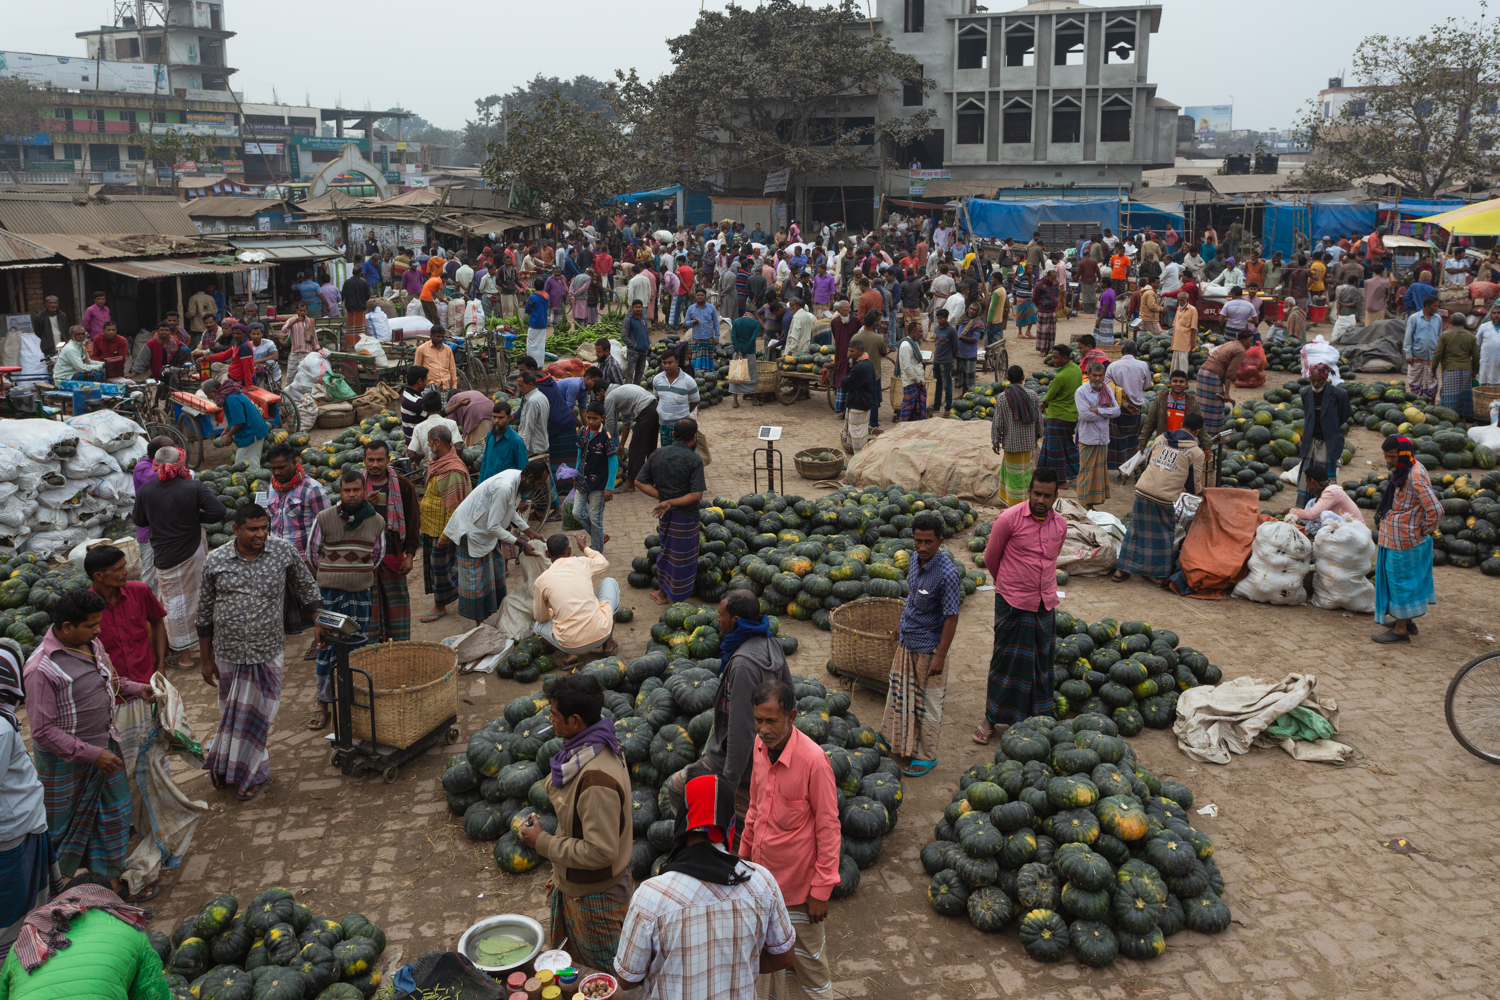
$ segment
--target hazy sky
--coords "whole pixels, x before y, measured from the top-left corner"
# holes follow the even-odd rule
[[[232,84],[251,101],[271,101],[273,86],[282,102],[357,108],[407,107],[441,127],[457,128],[474,115],[473,100],[524,83],[538,73],[566,78],[585,73],[608,81],[616,68],[636,68],[647,78],[670,69],[665,39],[689,30],[702,3],[723,8],[716,0],[651,0],[645,5],[623,5],[616,0],[562,0],[534,5],[511,0],[498,4],[372,0],[352,5],[311,5],[304,0],[225,0],[226,25],[239,34],[229,42],[229,63],[240,70]],[[1298,0],[1262,0],[1247,18],[1204,0],[1164,0],[1161,30],[1152,38],[1150,75],[1161,98],[1186,106],[1234,103],[1234,127],[1261,129],[1289,126],[1304,103],[1344,68],[1371,24],[1391,35],[1415,35],[1446,16],[1476,17],[1475,2],[1364,0],[1355,7]],[[9,50],[81,56],[84,44],[73,33],[112,19],[112,0],[63,0],[57,3],[13,3],[7,12],[0,45]],[[982,0],[994,12],[1022,6],[1011,0]]]

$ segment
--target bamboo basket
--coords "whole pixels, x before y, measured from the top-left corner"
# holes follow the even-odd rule
[[[896,649],[894,636],[904,605],[904,599],[867,597],[843,605],[830,612],[833,669],[835,673],[877,693],[883,693],[889,688],[888,680]]]
[[[1489,408],[1492,402],[1500,399],[1500,386],[1484,385],[1479,385],[1472,388],[1474,419],[1482,424],[1487,424],[1489,420]]]
[[[350,666],[368,672],[371,678],[376,736],[381,745],[405,749],[457,714],[458,702],[458,674],[451,649],[439,643],[425,642],[388,642],[375,646],[367,646],[350,653]],[[369,710],[355,707],[351,714],[352,735],[359,740],[371,740]],[[363,678],[356,675],[354,695],[357,701],[365,694]]]
[[[837,480],[846,467],[842,452],[831,449],[809,449],[794,454],[794,463],[798,472],[805,480]],[[836,455],[832,461],[817,461],[816,456],[828,450]]]
[[[774,392],[776,383],[776,375],[780,363],[775,361],[757,360],[757,394]]]

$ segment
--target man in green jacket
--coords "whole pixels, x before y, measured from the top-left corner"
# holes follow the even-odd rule
[[[1058,474],[1060,491],[1067,488],[1069,482],[1077,476],[1079,468],[1078,450],[1074,439],[1075,427],[1078,417],[1074,396],[1082,382],[1082,374],[1077,364],[1073,362],[1071,346],[1058,343],[1049,356],[1049,363],[1057,369],[1043,400],[1044,423],[1042,445],[1036,468],[1050,468]]]
[[[72,879],[62,893],[28,915],[17,941],[0,970],[0,1000],[173,1000],[164,976],[162,962],[145,933],[150,911],[126,905],[111,888],[109,878],[85,872]]]

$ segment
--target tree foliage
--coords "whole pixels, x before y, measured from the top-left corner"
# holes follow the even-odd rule
[[[702,11],[690,33],[668,40],[674,69],[654,82],[643,82],[635,72],[619,73],[608,94],[619,119],[626,124],[650,182],[699,184],[737,169],[761,174],[785,168],[813,172],[873,164],[887,146],[905,146],[931,131],[932,111],[878,120],[872,97],[897,92],[904,83],[931,89],[915,59],[894,51],[888,39],[872,31],[863,8],[848,0],[828,6],[807,6],[788,0],[770,0],[756,7],[729,6],[722,11]]]
[[[482,172],[492,187],[512,189],[512,204],[554,223],[596,217],[613,196],[627,190],[637,170],[636,160],[617,125],[598,112],[589,112],[556,94],[542,98],[534,111],[511,115],[505,143],[490,142]]]
[[[39,131],[41,112],[49,99],[45,91],[24,80],[13,77],[0,78],[0,142],[10,137],[18,138]],[[6,165],[14,169],[20,169],[20,162],[13,162]],[[22,154],[18,145],[18,156]]]
[[[517,86],[505,94],[494,93],[475,100],[476,118],[466,122],[463,132],[463,147],[482,161],[491,142],[504,142],[507,117],[534,112],[546,97],[556,96],[579,107],[586,112],[600,112],[607,118],[613,117],[612,108],[603,96],[607,86],[605,82],[583,74],[568,80],[538,74],[524,86]]]
[[[1317,186],[1345,186],[1376,174],[1390,175],[1411,193],[1430,198],[1446,188],[1486,179],[1494,162],[1494,138],[1500,134],[1500,111],[1495,100],[1500,93],[1500,25],[1481,16],[1477,22],[1466,22],[1451,18],[1416,37],[1400,39],[1378,34],[1365,38],[1353,55],[1352,85],[1361,88],[1334,117],[1324,118],[1318,105],[1310,106],[1296,129],[1313,155],[1306,177]]]
[[[157,166],[169,168],[171,172],[171,183],[174,193],[178,186],[176,164],[187,161],[215,164],[222,162],[214,148],[214,137],[189,134],[172,128],[143,135],[141,139],[147,160]]]

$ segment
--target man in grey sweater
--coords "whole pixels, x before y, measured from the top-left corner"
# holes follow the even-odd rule
[[[717,606],[720,632],[720,681],[713,709],[714,719],[712,732],[699,760],[668,778],[669,795],[679,816],[685,815],[685,782],[701,774],[716,774],[735,790],[736,838],[743,824],[748,805],[756,731],[751,693],[765,680],[779,680],[789,685],[793,684],[785,656],[777,638],[771,634],[769,618],[760,612],[759,599],[748,590],[730,591]]]

